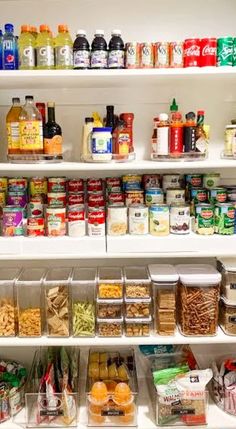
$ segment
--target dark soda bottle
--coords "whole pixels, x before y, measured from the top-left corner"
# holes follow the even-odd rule
[[[115,125],[116,119],[114,113],[114,107],[113,105],[109,105],[107,106],[106,107],[107,113],[105,121],[105,126],[107,127],[111,127],[113,131],[115,127]]]
[[[91,47],[91,68],[94,69],[106,69],[107,67],[107,57],[108,59],[107,45],[106,41],[104,38],[104,31],[102,30],[96,30],[94,38]]]
[[[111,34],[111,39],[109,43],[108,64],[108,68],[113,69],[120,69],[124,68],[124,56],[125,48],[124,43],[121,37],[121,31],[117,29],[118,30],[113,30]]]
[[[196,150],[196,116],[194,112],[190,112],[186,114],[186,121],[184,125],[184,152],[186,153],[191,152],[195,152]]]
[[[73,63],[74,69],[88,69],[90,66],[90,46],[88,41],[86,37],[86,32],[83,30],[78,30],[77,33],[76,38],[73,45]]]

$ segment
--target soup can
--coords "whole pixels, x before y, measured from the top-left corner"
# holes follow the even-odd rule
[[[47,207],[46,210],[46,235],[52,237],[58,236],[62,236],[66,235],[66,209],[63,207],[53,206],[55,207]]]
[[[162,187],[165,193],[167,189],[170,188],[176,189],[177,188],[181,188],[181,186],[182,176],[179,174],[167,174],[163,175]]]
[[[230,235],[234,234],[235,213],[235,209],[234,204],[230,203],[217,203],[215,207],[215,231],[217,234],[224,235]]]
[[[68,182],[68,192],[73,194],[75,193],[79,193],[84,191],[84,183],[83,179],[69,179]]]
[[[107,234],[112,236],[116,236],[125,235],[127,232],[127,226],[128,222],[127,215],[127,207],[123,206],[109,206],[107,210]]]
[[[106,189],[107,193],[120,192],[122,188],[121,178],[119,177],[110,177],[106,178]]]
[[[149,230],[151,235],[158,236],[165,236],[169,234],[170,230],[170,219],[169,206],[165,204],[161,204],[159,205],[154,205],[150,206],[149,211]]]
[[[208,173],[203,175],[203,187],[207,189],[209,189],[216,188],[220,186],[220,174],[218,173]]]
[[[66,193],[64,192],[53,192],[47,194],[47,198],[48,206],[66,207],[67,198],[66,197]]]
[[[69,206],[78,205],[84,204],[85,200],[84,192],[79,192],[75,194],[69,194],[68,197],[68,204]]]
[[[125,191],[131,190],[132,191],[137,190],[141,190],[142,188],[141,184],[142,182],[142,177],[141,175],[133,174],[128,174],[130,175],[125,175],[122,177],[123,189]]]
[[[164,194],[162,189],[160,188],[152,188],[145,191],[145,202],[147,206],[149,206],[155,204],[163,204],[164,202]]]
[[[143,204],[144,202],[144,191],[142,190],[137,190],[131,191],[131,190],[125,192],[125,203],[127,207],[128,207],[133,204]]]
[[[5,191],[0,191],[0,207],[2,207],[6,205],[6,195]]]
[[[87,180],[87,190],[88,192],[92,192],[103,191],[103,183],[102,179],[92,178],[88,179]]]
[[[187,204],[182,203],[178,203],[176,204],[172,204],[170,208],[170,232],[174,234],[189,234],[190,232],[190,206]]]
[[[108,194],[107,199],[107,203],[110,205],[116,206],[125,205],[125,196],[123,192],[112,192]]]
[[[129,209],[128,223],[129,227],[129,234],[134,235],[144,235],[148,234],[149,230],[149,214],[148,207],[144,205],[132,205]]]
[[[88,205],[89,207],[98,208],[104,208],[105,206],[105,200],[104,195],[100,192],[93,192],[88,194]]]
[[[30,202],[28,207],[29,217],[34,218],[40,218],[44,216],[44,206],[41,195],[35,195],[37,196],[31,197]]]
[[[68,235],[71,237],[81,237],[86,235],[86,231],[85,214],[84,206],[76,206],[73,208],[68,210]]]
[[[48,193],[64,193],[66,192],[66,188],[67,180],[65,177],[50,177],[52,178],[48,178]]]
[[[166,191],[166,203],[169,205],[179,203],[185,203],[185,189],[177,188],[176,189],[172,188],[168,188]]]
[[[25,210],[22,207],[8,206],[4,207],[3,208],[3,213],[2,230],[3,236],[23,236],[24,234],[23,219],[24,215],[23,211]]]
[[[105,236],[105,210],[102,208],[96,209],[91,208],[88,212],[88,235],[91,236]]]
[[[8,181],[8,192],[25,192],[27,189],[27,179],[25,178],[9,178]]]
[[[44,218],[38,218],[32,217],[34,218],[29,217],[27,220],[27,236],[32,237],[44,236],[45,235],[45,231]]]
[[[47,178],[43,177],[34,177],[30,179],[29,186],[30,195],[33,196],[38,195],[42,195],[44,198],[45,201],[48,190],[48,187]]]

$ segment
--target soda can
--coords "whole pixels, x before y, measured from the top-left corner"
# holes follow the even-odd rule
[[[217,65],[218,67],[225,66],[232,66],[233,64],[233,37],[225,37],[223,38],[219,38],[217,41]]]
[[[154,45],[153,43],[145,42],[140,44],[140,67],[143,68],[153,68],[154,66]]]
[[[184,67],[199,67],[200,65],[200,50],[201,46],[200,43],[200,39],[196,38],[191,38],[193,39],[186,39],[184,42]]]
[[[234,38],[233,41],[233,64],[231,65],[236,66],[236,38]]]
[[[140,44],[136,42],[127,42],[125,45],[125,66],[128,70],[129,69],[139,68],[140,64]]]
[[[217,39],[215,38],[203,38],[205,39],[201,39],[201,67],[207,67],[211,66],[215,67],[216,66],[217,58]]]
[[[182,68],[184,65],[184,43],[181,41],[176,41],[174,42],[170,42],[169,45],[169,64],[171,68]]]
[[[155,63],[154,61],[155,67],[156,68],[168,68],[169,66],[169,43],[167,42],[158,42],[154,44],[154,55]]]

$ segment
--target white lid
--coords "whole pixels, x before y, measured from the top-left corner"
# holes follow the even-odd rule
[[[119,29],[114,29],[113,31],[112,29],[111,35],[116,35],[120,36],[121,34],[121,30]]]
[[[234,300],[230,300],[225,297],[226,296],[221,296],[221,299],[226,305],[231,306],[236,308],[236,301]]]
[[[77,37],[79,35],[87,36],[85,35],[87,34],[85,30],[81,29],[77,30],[77,34],[76,32]]]
[[[218,260],[223,266],[225,270],[230,271],[236,272],[236,258],[218,258]]]
[[[95,35],[103,35],[104,37],[104,30],[97,29],[95,32]]]
[[[160,121],[167,121],[168,119],[168,114],[164,113],[160,113],[158,117]]]
[[[149,264],[148,267],[151,278],[153,282],[160,283],[175,283],[179,280],[179,276],[176,269],[173,265],[167,264]]]
[[[221,275],[213,266],[206,264],[179,264],[181,265],[176,265],[176,269],[180,277],[180,281],[186,285],[197,285],[201,286],[216,285],[220,283],[221,279]]]

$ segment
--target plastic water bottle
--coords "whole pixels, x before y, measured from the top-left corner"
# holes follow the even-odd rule
[[[2,49],[3,39],[2,30],[0,30],[0,69],[1,71],[3,67],[2,60]]]
[[[3,60],[3,69],[6,70],[13,70],[17,69],[17,54],[16,56],[17,43],[16,39],[14,35],[14,26],[11,24],[5,24],[5,33],[3,36],[3,42],[2,46],[3,52],[2,56]]]

